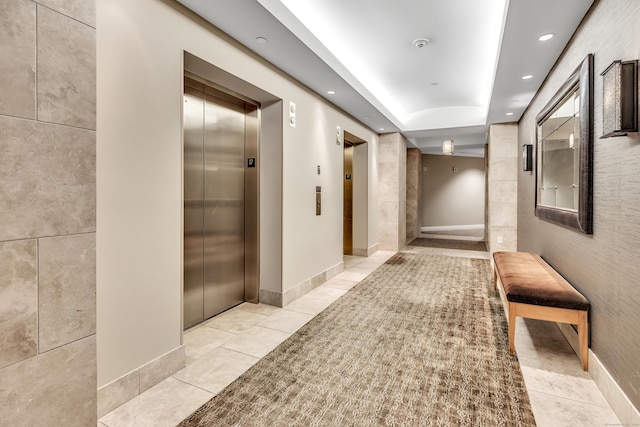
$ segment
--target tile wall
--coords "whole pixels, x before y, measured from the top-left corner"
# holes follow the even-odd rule
[[[406,235],[406,164],[407,158],[406,139],[399,133],[381,134],[379,140],[378,167],[379,210],[378,218],[379,225],[379,249],[384,250],[392,250],[397,251],[405,245]]]
[[[407,244],[414,240],[420,233],[421,228],[420,219],[420,206],[421,186],[422,156],[419,148],[409,148],[407,151],[407,161],[406,168],[407,172],[406,197],[406,242]]]
[[[95,148],[96,132],[95,5],[93,1],[67,0],[4,0],[0,5],[0,157],[0,288],[0,425],[48,425],[83,426],[96,424],[95,218]]]
[[[490,252],[503,251],[517,251],[517,223],[518,201],[517,197],[518,179],[518,124],[513,123],[509,124],[490,125],[488,151],[488,186],[487,191],[488,243]]]

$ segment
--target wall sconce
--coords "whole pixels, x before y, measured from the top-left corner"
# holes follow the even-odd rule
[[[623,136],[630,132],[638,132],[638,61],[624,61],[616,60],[601,74],[603,77],[603,134],[602,138],[617,136]]]
[[[524,144],[522,147],[522,171],[533,171],[533,144]]]
[[[443,141],[442,146],[442,151],[444,155],[453,155],[454,151],[454,141],[450,139],[448,140]]]

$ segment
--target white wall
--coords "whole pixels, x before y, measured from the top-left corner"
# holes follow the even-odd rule
[[[422,154],[422,193],[420,214],[421,218],[421,227],[431,227],[475,225],[484,223],[485,192],[484,159],[480,158],[453,156],[430,155]],[[455,166],[456,172],[452,171]]]
[[[284,125],[282,139],[282,292],[342,262],[342,146],[335,143],[336,126],[347,127],[369,142],[369,193],[375,193],[377,184],[377,135],[329,104],[178,5],[157,0],[97,0],[98,102],[97,218],[98,386],[103,385],[179,346],[181,342],[182,153],[181,109],[183,49],[282,99],[284,109],[293,100],[297,105],[297,128]],[[377,237],[375,210],[370,207],[378,199],[369,197],[369,238]],[[323,215],[315,216],[315,188],[322,185]],[[261,210],[268,210],[271,201],[262,199]],[[322,175],[316,175],[316,165],[321,165]]]

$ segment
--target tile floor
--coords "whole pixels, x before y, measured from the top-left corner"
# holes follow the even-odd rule
[[[367,258],[345,256],[345,271],[284,308],[246,303],[232,309],[188,331],[184,338],[188,365],[182,370],[101,418],[97,427],[146,426],[174,426],[224,388],[292,334],[392,256],[394,252],[380,251]],[[516,333],[516,348],[538,427],[586,426],[608,426],[621,425],[588,373],[582,371],[579,360],[555,324],[519,318]],[[489,253],[428,248],[406,247],[404,251],[456,256],[489,258]]]

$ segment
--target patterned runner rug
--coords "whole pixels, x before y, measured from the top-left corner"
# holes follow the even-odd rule
[[[479,251],[487,251],[487,247],[485,241],[471,241],[447,239],[423,238],[416,238],[408,246],[412,246],[428,247],[449,249]]]
[[[186,426],[534,426],[535,422],[518,362],[508,354],[507,327],[499,297],[493,292],[491,266],[488,260],[459,258],[400,252],[348,292],[180,424]]]

